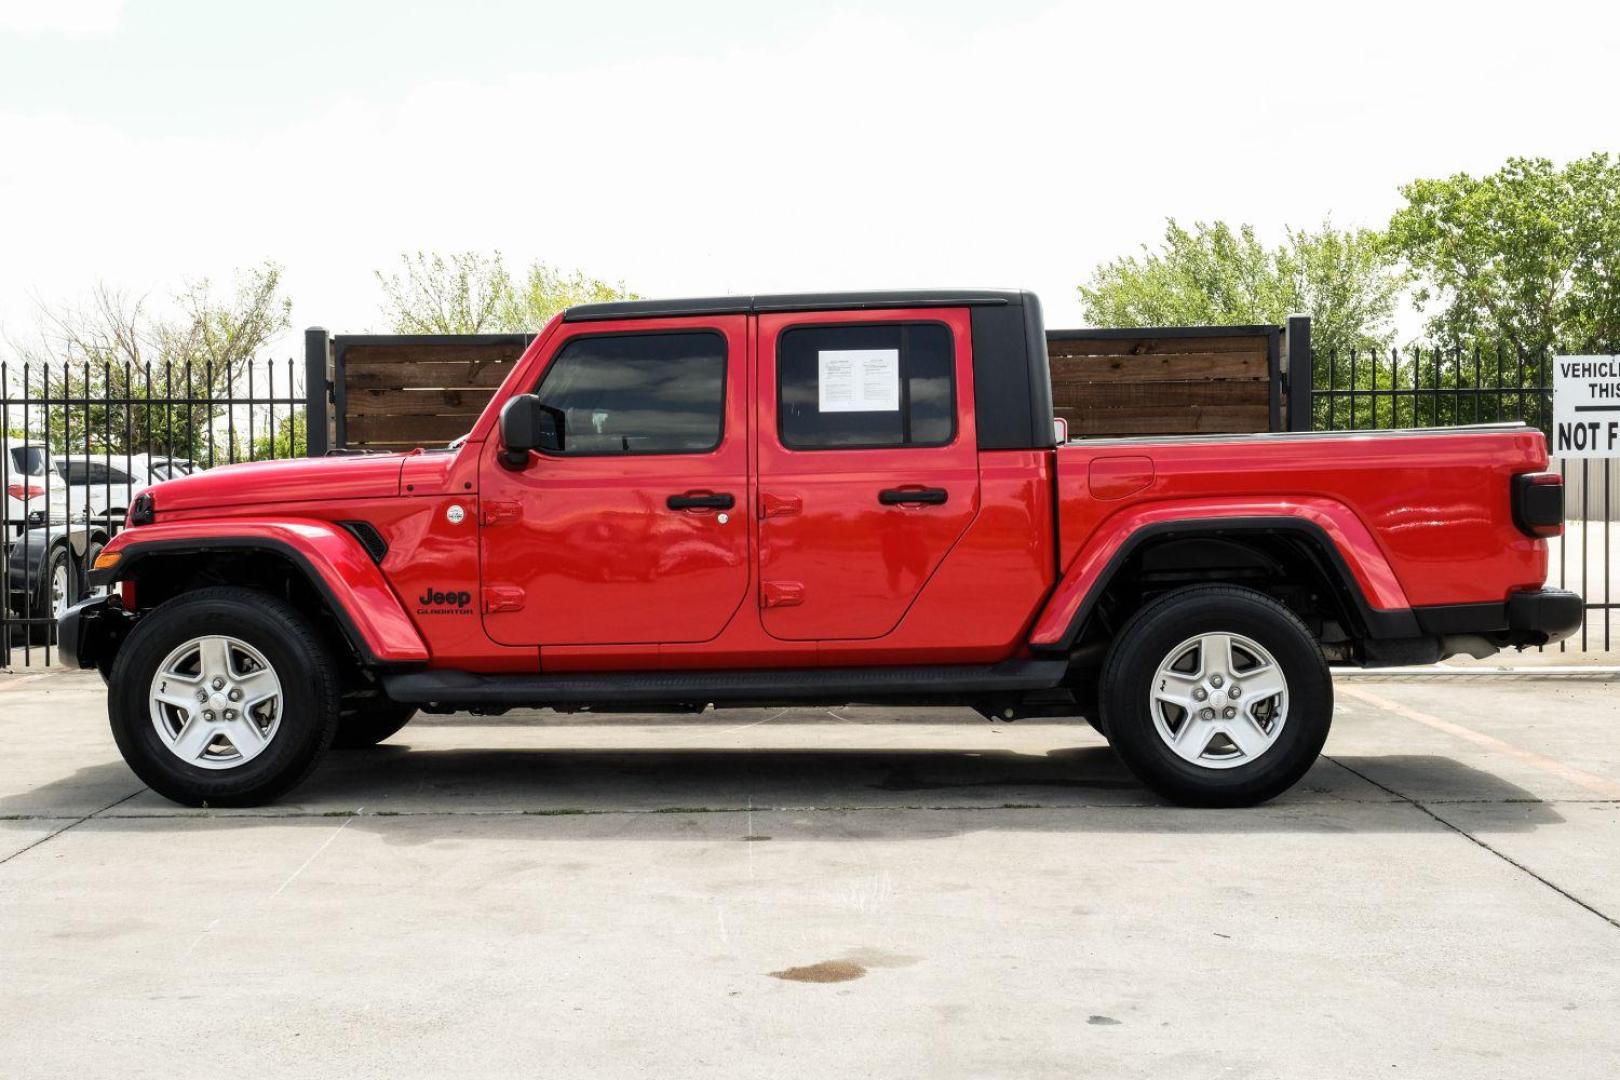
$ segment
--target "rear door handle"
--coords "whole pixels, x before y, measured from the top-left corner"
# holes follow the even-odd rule
[[[714,494],[693,494],[671,495],[666,499],[666,505],[672,510],[706,509],[729,510],[735,505],[735,497],[729,493],[716,493]]]
[[[947,502],[948,490],[943,488],[932,488],[914,487],[884,489],[879,492],[878,499],[881,505],[923,504],[930,505],[940,505]]]

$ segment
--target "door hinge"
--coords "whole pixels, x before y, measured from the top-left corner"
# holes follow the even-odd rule
[[[481,522],[486,526],[499,524],[505,522],[517,521],[521,515],[521,508],[519,502],[493,501],[484,501],[481,505],[482,511]]]
[[[763,582],[761,589],[761,607],[767,608],[799,606],[803,602],[805,589],[803,583],[791,581]]]
[[[483,609],[484,613],[512,612],[522,610],[526,601],[525,591],[519,586],[490,586],[483,589]]]

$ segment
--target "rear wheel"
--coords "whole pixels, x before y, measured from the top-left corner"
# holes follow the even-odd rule
[[[1102,680],[1102,726],[1126,765],[1147,785],[1174,802],[1198,806],[1246,806],[1270,800],[1297,782],[1317,759],[1331,726],[1332,680],[1317,644],[1301,621],[1276,600],[1252,590],[1226,586],[1200,586],[1168,594],[1145,607],[1128,622],[1110,649]]]
[[[332,746],[336,749],[362,749],[376,745],[398,732],[416,715],[417,709],[414,705],[403,705],[379,694],[367,695],[356,694],[343,698],[342,711]]]
[[[331,743],[340,712],[339,681],[333,660],[312,625],[293,608],[274,597],[239,588],[212,588],[189,593],[165,603],[140,620],[118,653],[109,678],[109,717],[114,737],[128,765],[157,793],[186,805],[247,806],[265,803],[298,784],[313,769]]]

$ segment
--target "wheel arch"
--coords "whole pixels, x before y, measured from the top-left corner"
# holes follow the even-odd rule
[[[140,608],[209,584],[232,584],[284,591],[302,607],[318,606],[364,665],[377,666],[418,663],[428,659],[428,650],[389,584],[356,539],[339,526],[312,522],[293,528],[284,523],[253,523],[252,531],[219,535],[182,532],[178,527],[148,526],[121,533],[103,551],[119,557],[111,567],[91,572],[92,586],[131,581]]]
[[[1030,641],[1034,652],[1071,653],[1095,628],[1106,602],[1155,577],[1169,588],[1180,571],[1180,584],[1215,583],[1245,584],[1247,575],[1233,576],[1233,569],[1261,572],[1262,592],[1272,593],[1280,579],[1290,586],[1318,589],[1322,607],[1342,623],[1347,635],[1368,638],[1410,638],[1420,635],[1417,620],[1386,561],[1358,519],[1347,531],[1342,521],[1287,513],[1169,518],[1140,522],[1107,551],[1084,553],[1075,559],[1039,618]],[[1362,582],[1372,580],[1380,604],[1374,604]],[[1275,570],[1287,574],[1285,579],[1264,577]]]

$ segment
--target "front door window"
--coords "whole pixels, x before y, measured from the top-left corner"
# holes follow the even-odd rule
[[[703,453],[719,446],[724,424],[726,342],[720,333],[700,331],[575,337],[565,345],[549,367],[537,391],[542,402],[563,412],[565,424],[564,456]]]

